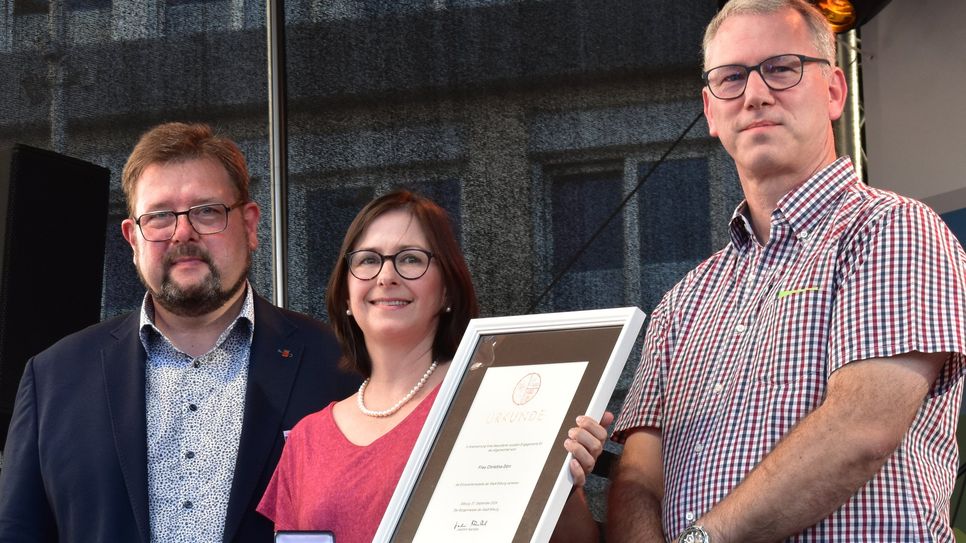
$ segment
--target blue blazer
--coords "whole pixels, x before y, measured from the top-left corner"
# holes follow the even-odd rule
[[[145,352],[138,335],[138,311],[90,327],[67,337],[28,361],[19,388],[0,472],[0,542],[150,542],[147,479],[147,447],[145,401]],[[277,308],[259,296],[255,297],[255,321],[242,431],[225,524],[224,543],[271,543],[273,536],[273,524],[255,511],[282,452],[284,430],[290,429],[300,418],[352,393],[359,380],[336,369],[340,349],[326,326],[305,316]]]

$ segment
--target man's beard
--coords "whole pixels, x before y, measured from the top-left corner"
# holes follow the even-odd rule
[[[175,247],[165,257],[163,263],[163,272],[160,290],[151,289],[138,267],[138,274],[142,282],[152,295],[153,301],[172,313],[184,317],[196,317],[210,313],[222,307],[245,285],[251,265],[251,254],[247,252],[245,270],[231,287],[223,291],[221,273],[214,265],[207,251],[197,245],[188,244]],[[209,274],[198,284],[186,287],[176,284],[170,277],[175,258],[190,257],[201,259],[209,267]]]

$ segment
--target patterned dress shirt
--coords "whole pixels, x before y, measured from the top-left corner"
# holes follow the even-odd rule
[[[218,542],[222,539],[242,426],[249,357],[254,327],[253,290],[246,285],[246,294],[240,313],[220,336],[210,351],[195,359],[179,350],[154,326],[154,308],[150,296],[146,295],[141,309],[140,337],[147,354],[146,379],[146,401],[149,515],[152,543],[187,543]]]
[[[899,447],[874,478],[829,517],[788,540],[802,542],[855,541],[954,541],[948,522],[950,500],[957,469],[956,429],[966,354],[966,254],[938,216],[921,203],[860,183],[848,158],[841,158],[783,197],[771,217],[769,241],[762,247],[752,232],[743,202],[732,217],[730,244],[697,267],[666,295],[654,312],[645,339],[642,360],[616,426],[615,439],[622,442],[630,429],[650,427],[661,429],[665,475],[663,518],[666,535],[674,537],[728,494],[799,420],[823,403],[830,375],[850,362],[914,352],[952,352]]]

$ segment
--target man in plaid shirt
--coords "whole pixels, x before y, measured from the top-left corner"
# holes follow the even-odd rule
[[[921,203],[861,184],[848,157],[836,158],[831,121],[841,116],[847,90],[843,72],[834,65],[834,38],[821,14],[803,0],[731,0],[709,25],[705,39],[704,110],[710,131],[735,160],[745,199],[732,216],[730,243],[687,275],[653,311],[638,372],[616,426],[615,439],[624,443],[624,452],[610,492],[607,541],[751,542],[756,541],[954,541],[948,518],[958,459],[955,431],[959,411],[966,349],[966,254],[938,216]]]

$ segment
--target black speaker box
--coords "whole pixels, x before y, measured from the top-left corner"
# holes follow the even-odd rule
[[[64,336],[100,321],[106,226],[108,212],[110,171],[103,167],[45,150],[17,144],[0,149],[0,316],[0,444],[5,442],[18,386],[26,361]]]

